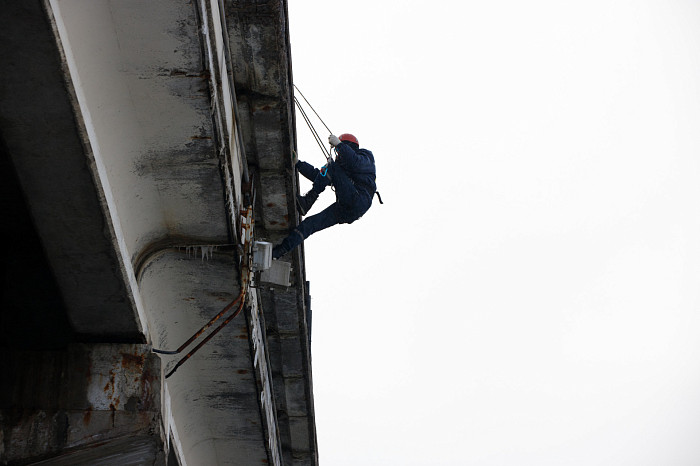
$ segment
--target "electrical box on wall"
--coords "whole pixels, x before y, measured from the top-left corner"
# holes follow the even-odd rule
[[[261,275],[261,281],[287,287],[291,285],[290,277],[291,275],[291,265],[290,263],[278,260],[273,260],[269,269],[263,271]]]
[[[253,271],[263,271],[268,269],[271,267],[272,259],[272,243],[261,241],[256,241],[253,245],[252,252],[253,250]]]

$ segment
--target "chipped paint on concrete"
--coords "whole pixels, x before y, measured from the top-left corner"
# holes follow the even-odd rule
[[[144,455],[154,457],[163,450],[160,417],[160,361],[150,351],[150,346],[134,344],[74,344],[63,350],[42,352],[32,351],[6,351],[0,354],[0,368],[3,374],[0,385],[0,431],[5,440],[2,444],[5,448],[0,454],[0,463],[58,455],[62,452],[90,449],[96,451],[117,438],[130,438],[144,447]],[[17,380],[33,381],[21,390],[9,390]]]
[[[152,406],[154,389],[159,389],[158,379],[161,374],[152,374],[145,364],[146,358],[151,355],[150,348],[142,345],[124,345],[119,352],[114,352],[112,345],[96,346],[90,355],[90,375],[87,388],[87,399],[92,410],[113,410],[121,409],[129,411],[146,410],[157,410],[158,406]]]

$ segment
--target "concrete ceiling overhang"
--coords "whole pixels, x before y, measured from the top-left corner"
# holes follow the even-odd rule
[[[0,76],[0,106],[3,143],[19,176],[25,196],[30,202],[31,212],[66,302],[70,307],[70,320],[74,330],[85,338],[106,341],[143,341],[142,328],[133,313],[134,303],[123,278],[123,265],[112,241],[113,235],[105,234],[111,227],[109,218],[105,216],[101,203],[105,195],[94,179],[91,167],[93,162],[86,153],[81,127],[77,126],[74,111],[75,97],[65,85],[63,63],[52,29],[41,2],[10,2],[4,6],[5,14],[0,15],[0,58],[4,69]]]
[[[296,220],[293,199],[296,187],[290,161],[294,140],[286,1],[255,5],[251,2],[138,0],[40,0],[9,3],[0,22],[2,75],[0,79],[0,134],[16,170],[67,307],[69,319],[79,339],[99,341],[147,341],[172,350],[239,293],[237,210],[246,202],[242,192],[249,162],[257,192],[258,235],[277,240]],[[168,409],[163,413],[182,460],[194,464],[254,464],[275,458],[269,438],[271,417],[277,422],[284,464],[315,464],[317,460],[310,366],[308,306],[301,251],[295,255],[293,286],[262,288],[255,302],[262,304],[276,408],[266,417],[260,404],[260,380],[250,341],[249,323],[239,318],[164,384]]]

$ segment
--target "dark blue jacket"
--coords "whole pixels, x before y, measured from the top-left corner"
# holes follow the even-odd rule
[[[338,154],[336,161],[343,169],[351,179],[357,188],[366,192],[371,200],[376,190],[376,174],[375,161],[372,152],[366,149],[361,149],[354,143],[343,142],[336,147]]]

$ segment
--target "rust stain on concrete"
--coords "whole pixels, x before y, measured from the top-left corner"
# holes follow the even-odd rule
[[[121,364],[123,368],[128,369],[141,370],[144,364],[145,360],[145,354],[138,354],[122,353],[122,360]]]
[[[83,417],[83,421],[85,425],[89,425],[91,419],[92,411],[92,407],[89,407],[85,412]]]

